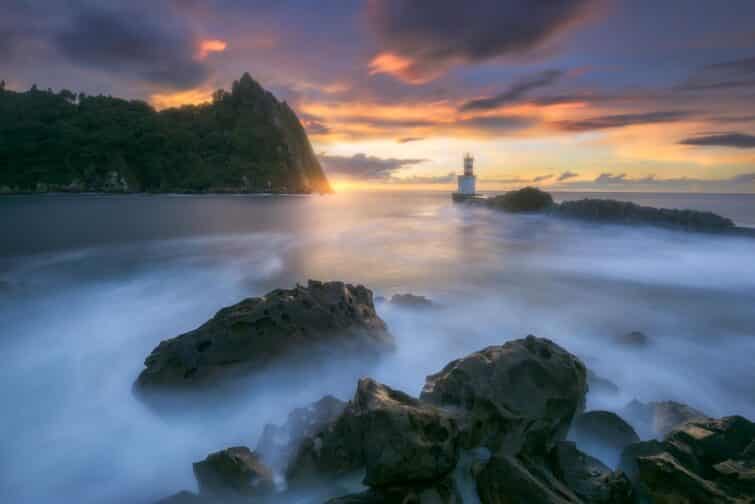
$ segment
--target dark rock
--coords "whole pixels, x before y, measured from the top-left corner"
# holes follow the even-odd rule
[[[313,438],[305,441],[288,472],[289,479],[295,482],[327,477],[337,477],[364,468],[366,472],[364,483],[371,486],[403,486],[417,482],[442,478],[454,468],[458,459],[457,428],[454,419],[440,409],[366,378],[360,380],[354,398],[336,421],[326,429]]]
[[[212,496],[240,496],[263,495],[271,493],[275,490],[272,471],[260,460],[257,454],[244,447],[233,447],[208,455],[204,461],[194,463],[193,468],[200,490],[200,494]]]
[[[554,450],[555,473],[575,494],[586,502],[593,503],[618,504],[623,503],[630,504],[633,500],[633,492],[631,482],[623,472],[613,472],[599,460],[579,451],[573,442],[560,442]]]
[[[642,438],[653,437],[662,437],[669,433],[677,426],[689,420],[699,418],[708,418],[708,416],[696,409],[684,404],[672,401],[665,401],[645,403],[633,400],[620,411],[621,416],[631,421]]]
[[[694,419],[676,427],[662,442],[656,441],[637,443],[626,448],[622,456],[622,466],[638,489],[638,493],[654,502],[687,502],[736,503],[755,502],[755,462],[752,445],[755,434],[755,424],[742,417],[734,416],[720,419]]]
[[[288,416],[286,423],[281,426],[267,424],[264,429],[256,448],[256,452],[260,454],[273,467],[283,469],[288,465],[296,454],[305,439],[313,437],[325,429],[339,417],[346,407],[347,403],[332,396],[326,396],[316,402],[306,407],[294,409]]]
[[[393,486],[374,488],[358,494],[349,495],[329,500],[325,504],[463,504],[463,501],[451,478],[445,478],[440,480],[412,486]]]
[[[643,346],[647,345],[649,341],[647,336],[643,333],[639,331],[633,331],[623,335],[616,338],[616,341],[621,344],[633,346]]]
[[[640,438],[632,427],[615,413],[607,411],[590,411],[576,417],[572,426],[571,434],[578,447],[582,450],[601,459],[612,467],[618,466],[623,449],[628,445],[639,442]]]
[[[554,204],[552,196],[548,193],[533,187],[527,187],[522,189],[508,192],[504,194],[493,197],[486,200],[487,205],[493,208],[503,210],[509,212],[540,212],[548,209]]]
[[[551,208],[551,213],[558,216],[616,224],[632,224],[649,225],[688,231],[717,233],[724,232],[730,232],[735,229],[734,224],[731,220],[712,213],[689,210],[661,209],[637,205],[633,203],[604,199],[583,199],[575,201],[566,201]]]
[[[145,368],[138,377],[137,383],[140,387],[185,386],[214,382],[235,375],[247,374],[283,356],[301,355],[324,344],[336,345],[340,352],[376,353],[392,348],[393,340],[384,323],[375,312],[371,291],[365,287],[335,282],[324,283],[310,280],[307,287],[274,290],[263,297],[246,299],[235,305],[222,309],[210,320],[195,330],[160,343],[145,360]]]
[[[450,363],[439,373],[428,376],[420,398],[430,403],[455,409],[459,413],[463,435],[462,442],[465,448],[484,446],[494,452],[517,453],[523,448],[530,452],[544,453],[550,450],[556,442],[564,439],[575,414],[583,410],[587,388],[585,367],[578,358],[549,340],[529,336],[524,339],[511,341],[501,346],[492,346]]]
[[[391,297],[390,302],[393,305],[408,308],[412,308],[416,309],[423,308],[430,308],[435,306],[431,300],[423,296],[415,295],[409,293],[405,294],[396,294]]]
[[[592,370],[588,369],[587,372],[587,380],[589,387],[589,393],[595,393],[611,395],[615,395],[619,393],[619,389],[617,385],[611,381],[603,377],[596,374]]]

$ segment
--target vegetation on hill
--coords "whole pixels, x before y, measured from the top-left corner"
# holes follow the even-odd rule
[[[25,92],[8,91],[0,85],[0,192],[95,191],[120,192],[330,192],[330,187],[297,116],[285,102],[280,102],[245,73],[240,80],[234,82],[231,92],[220,90],[214,93],[212,103],[157,111],[144,102],[103,96],[77,95],[66,89],[58,92],[38,90],[36,86]]]

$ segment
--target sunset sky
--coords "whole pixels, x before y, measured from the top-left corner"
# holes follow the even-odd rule
[[[208,100],[214,89],[226,88],[245,71],[295,108],[336,188],[450,188],[465,150],[476,155],[480,189],[494,190],[533,184],[553,189],[742,192],[755,192],[755,1],[751,0],[371,0],[137,0],[105,2],[90,0],[3,0],[0,15],[0,77],[10,89],[23,90],[33,85],[142,99],[160,108]]]

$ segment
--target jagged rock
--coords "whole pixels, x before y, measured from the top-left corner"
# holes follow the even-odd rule
[[[407,293],[405,294],[396,294],[391,297],[390,302],[393,305],[408,308],[419,309],[430,308],[435,306],[431,300],[423,296]]]
[[[288,416],[286,423],[281,426],[267,424],[264,429],[256,448],[257,452],[274,467],[286,468],[304,440],[315,436],[335,421],[345,409],[347,403],[332,396],[326,396],[307,407],[294,409]]]
[[[639,494],[656,502],[705,503],[755,503],[755,460],[752,445],[755,434],[755,424],[742,417],[733,416],[719,419],[693,419],[674,429],[662,442],[656,441],[643,442],[627,447],[622,456],[622,466],[636,486]]]
[[[393,486],[374,488],[358,494],[349,495],[329,500],[325,504],[429,504],[464,504],[452,478],[445,478],[438,481],[412,486]]]
[[[598,457],[606,463],[614,467],[618,464],[623,450],[628,445],[639,442],[640,438],[632,427],[615,413],[607,411],[590,411],[576,417],[572,426],[571,434],[579,449]]]
[[[539,212],[550,208],[554,203],[552,196],[548,193],[533,187],[527,187],[522,189],[508,192],[504,194],[493,197],[486,200],[487,205],[493,208],[500,209],[509,212]]]
[[[420,402],[404,393],[365,378],[360,380],[354,398],[336,421],[324,431],[304,442],[295,461],[289,469],[288,476],[291,481],[305,480],[321,477],[336,477],[363,468],[366,472],[364,483],[371,486],[405,485],[444,477],[454,468],[458,459],[457,427],[453,418],[434,406]]]
[[[275,489],[272,472],[260,459],[255,452],[250,451],[248,447],[233,447],[208,455],[204,461],[193,463],[193,470],[199,486],[200,494],[211,496],[240,496],[263,495],[271,493]]]
[[[680,425],[689,420],[699,418],[709,418],[704,413],[687,405],[673,401],[665,401],[645,403],[633,400],[620,411],[621,416],[632,422],[642,438],[653,437],[663,437],[673,430],[676,426]]]
[[[450,363],[439,373],[428,376],[420,398],[430,403],[455,409],[460,414],[463,444],[467,449],[485,445],[495,453],[499,450],[513,454],[524,448],[531,453],[544,453],[550,450],[556,442],[564,439],[574,416],[583,409],[587,388],[585,367],[579,359],[551,341],[530,335],[526,338],[509,342],[501,346],[492,346]]]
[[[648,337],[642,332],[638,331],[632,331],[632,332],[622,335],[616,338],[616,341],[621,344],[630,346],[634,346],[638,347],[647,345],[649,341]]]
[[[377,353],[392,348],[393,340],[384,323],[375,312],[371,291],[361,285],[355,286],[338,282],[320,282],[310,280],[306,287],[298,286],[293,289],[277,289],[262,297],[246,299],[235,305],[221,309],[213,318],[195,330],[161,342],[145,360],[145,368],[138,377],[137,385],[141,387],[184,386],[213,382],[235,375],[245,374],[284,356],[301,355],[324,344],[336,345],[341,352]]]
[[[589,387],[589,393],[596,393],[613,395],[618,394],[619,390],[618,386],[613,382],[603,377],[596,374],[592,370],[588,369],[587,372],[587,380]]]
[[[664,209],[642,206],[633,203],[604,199],[583,199],[575,201],[566,201],[553,207],[550,211],[555,215],[577,219],[619,224],[636,224],[657,226],[688,231],[707,232],[731,232],[735,230],[734,223],[729,219],[710,212],[687,210]]]
[[[580,451],[573,442],[560,442],[554,450],[555,474],[564,482],[569,489],[586,502],[591,503],[619,504],[624,503],[628,504],[632,502],[633,494],[631,483],[623,472],[613,472],[599,460]]]

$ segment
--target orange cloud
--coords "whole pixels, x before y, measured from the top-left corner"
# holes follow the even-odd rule
[[[204,60],[210,53],[217,52],[222,52],[226,50],[227,46],[227,42],[219,39],[205,39],[200,42],[197,53],[197,59]]]
[[[179,107],[185,105],[195,105],[212,101],[213,88],[201,88],[171,93],[156,93],[151,95],[149,101],[158,110],[169,108]]]
[[[388,74],[398,78],[405,82],[413,84],[423,84],[437,77],[440,72],[433,72],[421,71],[416,62],[412,60],[390,52],[383,52],[374,57],[369,64],[369,71],[370,75],[381,74]]]

